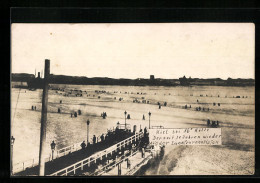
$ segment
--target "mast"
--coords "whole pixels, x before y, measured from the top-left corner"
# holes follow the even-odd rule
[[[48,96],[48,80],[50,72],[50,60],[46,59],[45,60],[45,70],[44,75],[45,73],[44,80],[43,93],[42,100],[42,104],[41,121],[40,140],[39,160],[39,176],[44,176],[45,172],[45,164],[46,140],[46,136],[47,118],[47,114]]]

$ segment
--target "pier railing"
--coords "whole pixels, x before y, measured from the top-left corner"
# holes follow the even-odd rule
[[[95,164],[98,159],[102,160],[104,155],[106,158],[107,156],[107,155],[111,154],[119,149],[128,145],[133,141],[138,140],[143,137],[144,133],[140,132],[110,147],[106,149],[94,154],[89,157],[82,160],[69,166],[58,171],[50,175],[51,176],[67,176],[67,175],[72,173],[74,175],[76,174],[76,170],[80,169],[83,170],[83,167],[87,165],[88,166],[90,166],[93,161]]]
[[[32,159],[17,163],[16,162],[13,166],[13,172],[16,173],[23,171],[27,168],[31,168],[38,165],[39,163],[39,157],[34,157],[36,158],[32,158]],[[78,143],[65,147],[55,151],[53,157],[54,155],[53,159],[55,159],[64,156],[68,154],[79,150],[83,148],[81,148],[81,143],[83,142],[78,142]],[[48,162],[52,160],[52,153],[50,152],[45,158],[45,162]],[[90,144],[92,144],[91,142]]]
[[[147,162],[153,157],[152,154],[150,154],[146,157],[140,162],[131,169],[128,171],[127,171],[125,175],[133,175],[136,171],[137,173],[137,171],[143,163],[144,165],[146,161]]]
[[[152,126],[152,129],[161,129],[165,127],[162,126]]]
[[[16,173],[23,171],[27,168],[31,168],[38,165],[39,163],[39,158],[34,158],[23,162],[17,163],[13,165],[13,172]],[[45,162],[51,161],[51,153],[49,156],[45,156]]]
[[[56,151],[56,157],[53,158],[56,158],[61,157],[73,152],[77,151],[81,149],[81,143],[83,142],[78,142],[80,143],[73,144],[73,145],[62,148]]]
[[[119,164],[123,162],[127,159],[135,155],[135,153],[136,155],[138,151],[136,150],[127,157],[125,157],[117,161],[113,164],[111,163],[107,165],[106,165],[95,172],[97,175],[101,175],[106,172],[107,172],[108,169],[112,169],[118,165]]]
[[[125,124],[127,125],[123,124],[118,124],[117,127],[119,129],[125,129],[130,130],[131,128],[130,124]]]

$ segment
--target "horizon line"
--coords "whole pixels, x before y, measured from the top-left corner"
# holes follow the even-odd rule
[[[227,80],[228,78],[235,79],[253,79],[254,81],[254,78],[233,78],[229,77],[226,79],[224,79],[220,77],[206,78],[192,77],[188,76],[190,77],[186,77],[184,74],[183,76],[176,78],[170,78],[173,79],[179,79],[184,77],[185,76],[188,80],[189,78],[194,79],[218,79]],[[104,77],[97,76],[93,77],[83,76],[77,76],[69,75],[57,74],[59,75],[51,73],[50,75],[61,76],[79,77],[94,78],[102,78],[117,79],[130,79],[131,81],[131,78],[116,78],[108,77],[102,76]],[[24,73],[10,73],[13,74],[27,74],[34,75],[36,74]],[[133,77],[133,80],[138,79],[148,79],[150,80],[149,76],[148,78],[136,78],[134,79]],[[170,79],[168,78],[158,78],[154,77],[154,79]]]

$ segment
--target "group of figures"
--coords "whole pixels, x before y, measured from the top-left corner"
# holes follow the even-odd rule
[[[219,121],[212,121],[214,120],[210,121],[208,118],[207,122],[207,126],[210,127],[218,127],[219,125]]]
[[[108,135],[107,133],[105,137],[103,133],[100,137],[101,141],[100,140],[101,143],[105,141],[105,139],[109,138],[108,137]],[[99,141],[97,141],[97,138],[94,134],[92,139],[93,143],[91,144],[95,144]],[[84,140],[81,144],[81,148],[84,149],[87,147],[87,146],[85,142]],[[90,144],[90,142],[88,142],[88,146]]]
[[[106,112],[102,112],[104,113],[101,113],[101,117],[104,119],[106,119],[107,115]]]
[[[198,106],[200,107],[196,107],[195,110],[198,111],[209,111],[209,108],[202,107]],[[187,103],[184,107],[184,109],[186,109],[190,108],[191,110],[192,106],[190,104],[188,107]]]
[[[209,108],[199,107],[201,106],[197,107],[196,106],[196,111],[209,111]]]
[[[82,114],[80,109],[79,111],[78,109],[78,112],[74,112],[74,113],[75,114],[71,113],[71,119],[74,115],[75,119],[77,116]]]
[[[217,106],[220,106],[220,103],[215,103],[214,101],[213,106],[219,105]]]

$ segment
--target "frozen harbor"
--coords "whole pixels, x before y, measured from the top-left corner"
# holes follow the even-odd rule
[[[206,123],[207,119],[219,121],[222,132],[222,141],[223,145],[221,147],[209,146],[204,147],[198,146],[194,147],[188,146],[172,146],[166,147],[166,153],[164,158],[161,163],[165,163],[167,166],[159,165],[157,172],[147,170],[146,174],[178,174],[178,172],[183,172],[183,163],[186,167],[186,174],[208,174],[231,174],[244,173],[248,174],[253,173],[254,149],[254,112],[254,87],[221,87],[217,86],[189,87],[155,87],[149,86],[145,87],[125,86],[105,86],[57,85],[52,85],[52,88],[58,88],[61,90],[49,90],[48,116],[47,127],[47,142],[49,145],[53,139],[56,143],[58,149],[69,146],[87,139],[87,119],[90,119],[90,138],[94,135],[99,136],[116,126],[117,121],[124,125],[125,119],[125,110],[132,117],[126,121],[132,128],[135,124],[138,130],[149,126],[148,112],[151,111],[151,126],[163,126],[169,128],[206,127]],[[11,123],[12,135],[16,138],[14,146],[14,164],[32,159],[38,157],[39,152],[40,132],[41,100],[42,90],[31,91],[26,89],[22,89],[12,88],[12,104]],[[209,171],[210,167],[215,170],[218,165],[219,160],[226,162],[226,167],[216,171]],[[73,94],[66,95],[71,91],[82,90],[82,96],[76,96]],[[72,118],[70,114],[76,112],[81,109],[82,114]],[[238,168],[246,165],[245,159],[251,161],[246,166],[246,170],[242,171]],[[210,111],[196,111],[196,107],[206,108]],[[106,112],[107,118],[103,119],[100,114]],[[31,106],[36,106],[36,110],[31,110]],[[200,166],[201,171],[196,168],[196,164]],[[162,106],[160,110],[158,106],[159,101]],[[216,105],[214,107],[213,103],[220,103],[220,106]],[[61,113],[58,113],[58,108],[60,108]],[[233,162],[239,164],[234,166]],[[147,100],[143,104],[142,100]],[[164,102],[168,102],[165,107]],[[186,110],[184,105],[188,105]],[[231,154],[236,154],[236,156],[231,156]],[[141,102],[132,102],[137,100]],[[145,120],[142,119],[145,114]]]

